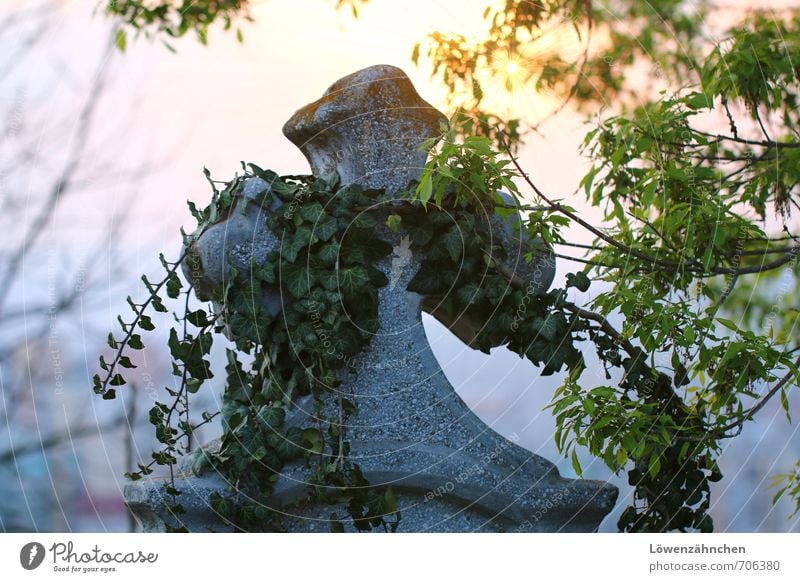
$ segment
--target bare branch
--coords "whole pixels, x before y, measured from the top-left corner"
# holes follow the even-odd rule
[[[125,415],[120,415],[105,423],[90,425],[86,425],[71,428],[68,426],[66,430],[53,433],[37,441],[33,441],[13,447],[0,453],[0,465],[15,461],[17,457],[25,455],[33,452],[43,452],[76,439],[86,437],[118,427],[125,417]]]
[[[27,234],[17,248],[11,255],[0,283],[0,311],[1,313],[17,275],[26,256],[35,244],[54,214],[56,209],[70,190],[72,180],[83,160],[83,155],[93,124],[97,108],[105,89],[108,71],[108,61],[114,49],[114,36],[112,35],[96,71],[90,92],[78,117],[76,135],[72,141],[67,163],[63,171],[53,185],[41,208],[27,230]]]

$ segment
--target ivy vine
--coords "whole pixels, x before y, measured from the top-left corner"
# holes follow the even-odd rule
[[[511,209],[498,192],[501,187],[519,196],[513,177],[525,177],[514,160],[501,160],[486,138],[472,137],[459,144],[451,131],[433,155],[419,182],[389,201],[381,191],[338,185],[337,177],[283,176],[248,163],[243,174],[218,189],[214,180],[211,205],[202,210],[189,206],[199,225],[193,235],[184,235],[185,253],[174,263],[161,258],[166,274],[157,284],[143,278],[149,294],[142,304],[127,299],[135,315],[129,322],[120,318],[124,338],[108,337],[115,358],[99,360],[105,375],[95,377],[95,391],[109,400],[127,382],[120,370],[135,367],[126,351],[143,349],[140,331],[155,327],[147,311],[167,312],[163,297],[179,303],[168,341],[178,388],[165,390],[171,401],[156,403],[149,415],[161,447],[149,462],[127,476],[135,480],[151,473],[155,464],[168,467],[171,478],[165,486],[175,516],[182,512],[173,469],[197,426],[189,418],[189,397],[214,378],[208,357],[214,340],[224,334],[236,345],[228,349],[221,412],[202,412],[201,425],[221,414],[223,432],[218,452],[202,449],[195,453],[194,469],[212,468],[227,476],[231,490],[213,495],[212,506],[235,530],[258,531],[277,529],[276,514],[257,500],[268,498],[286,462],[305,461],[309,467],[309,499],[331,506],[331,530],[342,531],[348,518],[357,530],[397,530],[401,517],[392,488],[372,487],[351,457],[346,422],[357,412],[339,380],[378,329],[378,292],[388,279],[374,264],[393,251],[379,233],[402,228],[425,257],[407,290],[437,299],[438,308],[484,323],[471,345],[484,351],[503,345],[542,369],[542,375],[564,374],[550,406],[556,420],[556,444],[582,474],[576,448],[585,447],[615,472],[627,471],[635,502],[623,512],[618,524],[622,531],[711,530],[710,483],[722,478],[717,462],[722,440],[754,413],[719,398],[701,406],[678,393],[692,381],[681,356],[688,331],[672,330],[672,374],[657,369],[653,353],[663,349],[663,340],[639,347],[600,314],[568,300],[570,289],[586,292],[591,284],[586,271],[568,274],[565,287],[544,292],[506,268],[506,251],[488,229],[487,210],[503,214]],[[253,205],[271,209],[266,225],[280,244],[243,273],[232,268],[223,284],[211,289],[191,273],[203,272],[194,245],[207,228]],[[772,391],[782,389],[798,370],[790,357],[751,333],[746,344],[706,332],[705,341],[727,347],[716,366],[734,383],[730,398],[751,391],[752,382],[776,378],[768,369],[727,355],[732,347],[748,345],[769,363],[789,370]],[[527,231],[534,243],[528,258],[544,250],[536,245],[561,241],[558,231],[566,219],[575,220],[573,209],[540,196],[549,206],[530,209]],[[297,396],[312,395],[317,421],[309,426],[285,426],[286,415]],[[592,345],[610,384],[587,389],[581,386],[587,348]],[[243,195],[246,180],[260,177],[269,187],[253,198]],[[191,292],[218,305],[215,312],[189,308]],[[266,295],[280,296],[280,308],[275,314],[263,300]],[[180,264],[190,276],[188,285],[177,275]],[[713,363],[709,348],[701,348],[699,356]],[[346,507],[347,516],[336,513],[336,507]],[[335,399],[334,410],[322,404]]]
[[[337,189],[335,180],[319,180],[306,176],[281,177],[250,164],[243,173],[221,189],[208,177],[214,191],[210,205],[202,210],[189,206],[199,225],[192,235],[184,235],[185,254],[173,264],[161,258],[167,275],[156,284],[142,277],[150,296],[141,304],[127,299],[135,315],[129,323],[119,318],[125,336],[120,341],[109,335],[109,346],[117,351],[113,361],[99,360],[106,377],[94,376],[95,391],[107,399],[115,398],[115,389],[127,383],[120,370],[135,367],[125,351],[144,348],[139,330],[151,331],[155,327],[145,310],[167,311],[162,293],[185,308],[174,312],[178,325],[170,329],[168,343],[174,375],[179,378],[178,389],[164,388],[172,402],[157,402],[149,412],[161,448],[153,453],[151,462],[126,475],[135,481],[151,473],[155,464],[169,467],[171,478],[165,487],[171,502],[168,509],[177,517],[183,512],[173,470],[179,455],[188,451],[188,440],[199,425],[189,423],[189,396],[215,377],[208,357],[215,338],[225,333],[236,345],[228,350],[221,410],[217,413],[203,412],[203,425],[221,413],[223,432],[218,452],[197,451],[193,467],[198,472],[209,466],[227,476],[231,491],[213,495],[212,507],[236,530],[261,531],[275,528],[275,514],[257,499],[268,498],[285,463],[296,460],[316,461],[308,481],[311,497],[332,505],[344,504],[355,528],[361,531],[378,527],[394,532],[401,519],[392,488],[370,488],[357,463],[351,462],[345,427],[356,406],[343,395],[336,396],[338,411],[334,418],[324,418],[322,395],[340,391],[339,371],[349,366],[377,329],[378,289],[387,284],[386,276],[372,265],[393,249],[377,236],[375,213],[353,210],[369,204],[376,192],[364,191],[358,186]],[[224,285],[209,291],[191,276],[188,286],[176,273],[181,262],[189,274],[203,271],[192,246],[209,227],[252,204],[262,207],[278,204],[267,225],[281,242],[280,249],[253,263],[246,274],[232,269]],[[284,428],[284,419],[294,397],[312,394],[316,404],[317,421],[313,426]],[[270,187],[253,200],[242,195],[245,180],[256,177],[265,181]],[[223,306],[215,316],[204,309],[189,309],[189,298],[197,285],[197,296]],[[282,310],[274,315],[261,303],[263,294],[280,292]],[[340,531],[344,526],[338,515],[331,514],[331,529]],[[324,337],[317,330],[321,322],[327,331]]]

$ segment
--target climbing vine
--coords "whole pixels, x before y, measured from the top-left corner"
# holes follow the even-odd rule
[[[184,239],[185,252],[175,263],[161,259],[167,275],[155,285],[143,277],[149,296],[142,304],[127,299],[135,315],[129,322],[119,319],[125,336],[119,340],[109,335],[109,346],[117,352],[113,361],[99,360],[105,376],[95,375],[95,391],[108,400],[116,396],[115,390],[128,383],[120,370],[135,368],[126,351],[144,348],[140,332],[155,329],[147,310],[167,312],[164,299],[176,300],[183,309],[174,311],[178,325],[170,329],[168,342],[174,376],[179,379],[177,389],[164,388],[171,401],[155,403],[149,414],[161,448],[153,453],[152,460],[127,476],[135,480],[151,473],[155,464],[169,468],[171,478],[165,486],[170,510],[178,519],[183,511],[173,470],[196,426],[189,422],[189,397],[214,378],[209,357],[214,338],[226,333],[236,346],[227,350],[221,412],[203,412],[201,425],[221,414],[223,433],[218,451],[198,450],[192,467],[197,473],[209,467],[227,476],[231,491],[213,495],[212,506],[235,529],[251,531],[273,528],[275,515],[256,499],[268,497],[284,464],[295,459],[317,460],[308,482],[311,495],[332,505],[343,504],[358,531],[379,527],[394,531],[401,517],[391,488],[370,489],[357,464],[351,461],[344,427],[356,406],[342,394],[336,397],[338,413],[326,419],[321,397],[339,388],[338,372],[349,366],[377,329],[377,292],[388,280],[372,263],[390,253],[392,247],[377,236],[373,214],[353,210],[369,203],[374,192],[365,192],[357,186],[337,189],[335,181],[318,180],[305,176],[281,177],[250,164],[244,173],[219,190],[214,181],[211,205],[201,210],[189,205],[199,227]],[[215,316],[204,309],[188,308],[195,281],[191,274],[203,271],[193,245],[207,228],[250,205],[277,205],[267,224],[281,245],[244,273],[232,269],[224,284],[212,290],[197,288],[198,296],[222,306]],[[287,410],[296,396],[311,395],[316,402],[313,425],[283,427]],[[270,185],[255,199],[241,195],[247,178],[260,178]],[[274,314],[261,301],[265,293],[279,293],[282,309]],[[185,284],[177,273],[180,263],[193,283]],[[332,514],[333,530],[344,528],[339,516]],[[321,323],[328,332],[323,335],[317,330]]]
[[[618,525],[623,531],[712,530],[710,484],[722,477],[717,460],[725,439],[731,438],[777,393],[788,413],[787,387],[797,383],[797,362],[781,343],[755,333],[720,315],[740,274],[771,269],[750,264],[751,258],[770,253],[765,235],[751,223],[731,219],[723,235],[696,218],[691,236],[698,248],[678,253],[667,240],[657,255],[655,242],[610,236],[583,221],[572,208],[545,195],[520,168],[514,156],[504,160],[485,137],[457,138],[464,130],[444,134],[419,181],[395,197],[387,212],[383,192],[336,184],[337,177],[280,176],[252,165],[220,190],[212,180],[212,203],[203,210],[190,207],[200,226],[184,239],[186,253],[173,263],[161,258],[167,275],[157,284],[144,279],[149,295],[143,303],[129,301],[135,317],[120,321],[124,338],[108,337],[116,357],[100,361],[105,375],[95,377],[95,391],[110,399],[127,382],[119,370],[134,367],[125,350],[143,348],[140,331],[154,328],[146,310],[166,311],[162,296],[184,302],[168,341],[178,388],[165,390],[172,402],[157,402],[149,414],[162,449],[130,476],[134,480],[150,473],[154,464],[168,466],[171,477],[165,488],[175,514],[181,511],[173,470],[195,427],[189,420],[189,396],[214,378],[208,357],[214,337],[224,333],[236,346],[228,350],[221,412],[203,413],[202,423],[222,415],[223,433],[218,452],[202,448],[195,456],[195,471],[209,466],[227,476],[231,490],[214,495],[212,505],[235,528],[248,531],[278,528],[273,512],[257,501],[269,496],[286,462],[304,459],[309,463],[309,498],[330,505],[332,530],[341,532],[345,526],[335,508],[344,506],[355,528],[396,530],[401,520],[393,490],[371,487],[350,455],[346,426],[357,407],[336,390],[334,411],[323,406],[324,397],[339,388],[341,374],[367,345],[377,326],[378,291],[388,280],[374,265],[393,251],[379,233],[403,228],[425,257],[407,290],[437,299],[438,308],[484,323],[471,344],[484,352],[502,345],[540,367],[543,375],[564,374],[550,406],[556,420],[555,442],[581,475],[578,447],[585,447],[615,472],[625,471],[634,490],[634,503],[623,512]],[[506,267],[506,251],[488,229],[487,214],[516,211],[497,191],[503,187],[520,200],[516,179],[528,185],[543,205],[530,208],[522,227],[531,243],[528,259],[548,251],[547,243],[566,243],[559,231],[572,222],[590,229],[605,246],[583,270],[568,274],[563,288],[544,290]],[[210,291],[192,273],[202,271],[193,245],[207,228],[253,205],[271,210],[266,224],[279,244],[242,273],[232,268],[223,284]],[[285,425],[295,397],[313,396],[316,422],[308,426]],[[600,280],[616,277],[614,289],[597,293],[592,306],[580,305],[571,297],[591,287],[590,273]],[[687,236],[678,230],[685,218],[662,216],[643,237]],[[584,181],[587,194],[622,176],[596,169]],[[733,258],[723,245],[708,241],[737,235],[749,254]],[[694,93],[671,103],[674,115],[690,116],[699,99]],[[592,350],[608,383],[587,379],[587,356]],[[193,285],[199,297],[217,304],[216,314],[188,307]],[[255,197],[242,193],[249,178],[260,178],[268,187]],[[729,289],[719,296],[703,280],[726,276]],[[599,152],[608,146],[613,125],[596,134]],[[607,154],[616,159],[632,150],[627,142]],[[781,491],[794,494],[796,476],[789,474]],[[263,298],[278,295],[280,307],[275,311]],[[189,286],[178,275],[179,264],[189,273]],[[691,292],[701,313],[692,313]],[[797,254],[790,249],[782,265]],[[623,320],[618,330],[611,317]]]

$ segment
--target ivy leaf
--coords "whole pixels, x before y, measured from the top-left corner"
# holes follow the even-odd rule
[[[173,299],[177,298],[179,296],[182,284],[178,276],[175,271],[170,271],[167,277],[166,290],[167,296]]]
[[[334,346],[341,354],[350,355],[355,355],[361,352],[364,345],[364,341],[359,331],[348,324],[343,324],[336,327],[333,339]]]
[[[131,369],[136,368],[136,367],[127,356],[121,356],[118,362],[121,367]]]
[[[448,254],[453,262],[457,262],[461,256],[465,246],[464,235],[457,225],[453,225],[439,240],[444,246]]]
[[[298,255],[302,250],[306,248],[311,238],[311,229],[301,225],[293,235],[284,237],[280,248],[281,256],[291,263],[295,262]]]
[[[282,282],[288,291],[294,298],[299,299],[307,296],[313,283],[310,271],[304,265],[292,264],[284,264],[281,271]]]
[[[212,458],[210,453],[204,448],[198,448],[194,455],[192,465],[192,473],[197,476],[201,475],[206,467],[210,467],[212,464]]]
[[[338,222],[333,216],[325,215],[322,219],[316,222],[313,227],[313,233],[320,241],[329,241],[338,230]]]
[[[551,316],[547,316],[543,318],[538,317],[533,320],[532,327],[536,332],[549,341],[555,340],[557,336],[559,327],[555,317]]]
[[[393,246],[382,240],[372,231],[352,228],[348,230],[346,235],[342,241],[340,259],[343,263],[350,264],[371,264],[393,252]]]
[[[566,281],[566,286],[575,288],[582,292],[586,292],[590,286],[590,280],[584,272],[578,272],[576,273],[571,273],[567,274]]]
[[[149,315],[141,314],[139,320],[138,324],[141,329],[147,331],[154,331],[155,327]]]
[[[452,273],[449,272],[433,262],[423,261],[422,265],[407,287],[408,290],[423,295],[436,295],[445,293],[450,287],[455,278]]]
[[[456,296],[459,302],[463,306],[467,306],[473,303],[477,303],[480,299],[481,295],[481,290],[476,283],[470,282],[457,289]]]
[[[376,228],[378,223],[374,216],[366,212],[362,212],[356,216],[353,220],[352,225],[357,228],[362,229],[368,230],[372,230]]]
[[[203,382],[200,378],[188,378],[186,381],[186,390],[192,394],[197,393]]]
[[[368,266],[366,267],[368,274],[370,283],[372,288],[368,287],[363,290],[362,297],[370,292],[375,292],[375,296],[377,300],[377,288],[383,287],[389,284],[389,280],[385,273],[372,266]],[[377,303],[375,303],[373,308],[377,309]]]
[[[392,214],[387,217],[386,222],[385,222],[388,228],[394,232],[399,232],[401,227],[402,221],[402,217],[397,214]]]
[[[307,222],[316,223],[326,215],[322,206],[319,202],[313,202],[313,203],[302,206],[300,210],[300,214]]]
[[[209,320],[208,315],[205,310],[199,309],[186,314],[187,321],[196,327],[201,328],[205,327],[209,324]]]
[[[176,328],[171,328],[169,333],[168,346],[169,347],[171,356],[176,360],[181,361],[185,360],[187,355],[187,348],[183,341],[181,342],[175,329]]]
[[[333,242],[322,245],[318,251],[317,256],[326,266],[334,266],[339,255],[340,248],[339,244]]]
[[[274,429],[278,427],[283,423],[285,416],[285,412],[283,408],[275,407],[271,405],[267,406],[266,405],[261,407],[256,415],[256,419],[262,427],[269,429]]]
[[[370,282],[370,278],[369,273],[365,267],[358,266],[339,269],[337,279],[339,287],[346,296],[351,297],[357,296],[362,289]]]

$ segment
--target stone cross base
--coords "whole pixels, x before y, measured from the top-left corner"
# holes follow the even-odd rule
[[[353,443],[353,453],[369,456],[358,460],[370,484],[392,484],[402,516],[399,532],[594,532],[616,501],[617,490],[611,486],[591,481],[561,479],[554,471],[532,481],[527,463],[515,469],[502,470],[489,458],[479,458],[446,447],[423,445],[399,452],[395,443]],[[172,500],[164,494],[163,485],[167,479],[160,478],[128,484],[125,490],[126,502],[146,532],[163,532],[167,523],[175,527],[182,526],[192,532],[219,532],[232,530],[211,508],[210,497],[213,492],[225,492],[227,484],[222,476],[215,474],[193,476],[188,466],[176,480],[180,503],[186,510],[186,514],[172,515],[166,508]],[[307,469],[299,464],[284,469],[272,496],[261,503],[279,514],[276,531],[293,532],[330,532],[330,515],[335,512],[341,518],[347,515],[346,508],[308,503],[306,483]],[[357,531],[345,519],[345,531]]]

